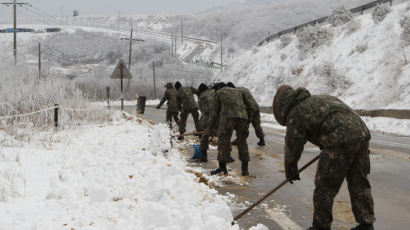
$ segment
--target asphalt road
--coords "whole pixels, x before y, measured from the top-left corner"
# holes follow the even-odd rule
[[[371,173],[369,177],[373,190],[372,190],[375,204],[376,220],[375,228],[379,230],[401,230],[410,229],[410,170],[410,137],[373,133],[371,143]],[[223,194],[235,194],[234,202],[231,206],[234,215],[238,214],[245,208],[268,192],[276,185],[284,180],[283,154],[284,130],[273,129],[264,127],[267,145],[263,147],[257,146],[257,139],[252,128],[248,140],[251,156],[250,169],[251,177],[240,177],[240,164],[239,159],[228,166],[232,179],[226,179],[224,186],[213,187]],[[240,229],[246,229],[260,222],[274,230],[288,229],[290,230],[305,229],[311,225],[313,208],[312,199],[314,185],[313,181],[316,168],[316,163],[301,174],[301,180],[292,185],[288,184],[270,197],[265,202],[239,220]],[[350,200],[345,182],[334,202],[334,221],[332,229],[348,229],[356,225],[351,211]],[[165,122],[165,110],[157,110],[147,107],[144,118],[158,122]],[[298,167],[300,167],[319,153],[316,147],[308,144],[305,149]],[[204,168],[208,170],[216,168],[217,164],[216,157],[216,151],[209,151],[210,162],[205,164],[195,163],[190,165]],[[187,130],[194,130],[191,116],[188,121]],[[128,112],[135,114],[135,107],[125,107]],[[187,157],[193,153],[187,143]],[[237,159],[237,151],[234,146],[232,156]]]

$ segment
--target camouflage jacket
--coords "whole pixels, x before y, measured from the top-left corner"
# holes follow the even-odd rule
[[[167,89],[165,93],[157,107],[158,108],[159,108],[167,101],[168,101],[167,106],[167,110],[171,112],[178,112],[177,98],[177,94],[176,90],[172,88],[173,89]]]
[[[348,106],[336,97],[325,95],[320,95],[310,96],[310,92],[303,88],[295,90],[288,90],[280,100],[283,105],[280,110],[286,117],[286,125],[287,127],[285,141],[285,166],[297,164],[300,158],[307,140],[321,148],[335,147],[347,144],[353,144],[362,141],[370,140],[371,136],[369,131],[366,125],[356,113]]]
[[[198,105],[193,95],[195,93],[196,95],[197,91],[197,90],[192,87],[182,87],[178,89],[177,94],[177,104],[180,111],[184,111],[189,112],[195,109],[198,109]]]
[[[241,90],[233,88],[226,87],[221,89],[216,92],[216,102],[212,110],[211,115],[211,124],[213,125],[217,123],[217,119],[219,118],[221,122],[226,122],[227,119],[239,118],[243,119],[248,120],[247,109],[244,101],[244,97]]]
[[[200,95],[198,100],[199,108],[202,114],[201,119],[201,125],[204,129],[209,126],[210,126],[211,120],[211,113],[214,108],[214,104],[216,103],[216,95],[215,90],[206,90]]]
[[[205,116],[209,117],[211,109],[213,105],[216,101],[216,95],[215,90],[206,90],[200,95],[198,100],[199,108],[199,109],[204,117]]]
[[[241,91],[244,96],[244,101],[247,108],[248,116],[248,117],[250,121],[254,118],[256,113],[260,113],[260,109],[258,104],[254,98],[249,90],[250,89],[248,89],[244,87],[238,87],[237,89],[241,90]]]

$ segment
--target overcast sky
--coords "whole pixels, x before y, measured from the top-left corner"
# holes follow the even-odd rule
[[[27,2],[40,9],[54,16],[61,16],[62,6],[65,17],[66,16],[72,15],[73,10],[76,9],[80,11],[80,15],[117,15],[119,11],[123,14],[186,14],[195,13],[217,6],[228,4],[234,2],[239,2],[242,0],[18,0],[18,2]],[[0,18],[2,13],[4,17],[12,9],[0,5]],[[0,2],[11,2],[11,0],[0,0]]]

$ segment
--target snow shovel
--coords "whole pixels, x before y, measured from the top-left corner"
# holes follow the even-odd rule
[[[190,136],[199,135],[204,133],[204,131],[200,132],[196,132],[190,133],[179,135],[171,136],[174,137],[181,137]]]
[[[236,216],[235,215],[234,219],[231,224],[234,225],[237,220],[250,211],[256,206],[262,202],[282,187],[289,182],[290,182],[291,179],[286,179],[278,185],[272,190],[264,196],[249,207]],[[298,174],[299,174],[319,159],[320,155],[320,154],[314,158],[301,168],[298,170]]]

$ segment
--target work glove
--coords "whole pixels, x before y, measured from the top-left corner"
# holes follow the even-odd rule
[[[297,163],[291,163],[293,164],[285,165],[285,169],[286,179],[291,180],[289,181],[292,185],[294,180],[300,180]]]

